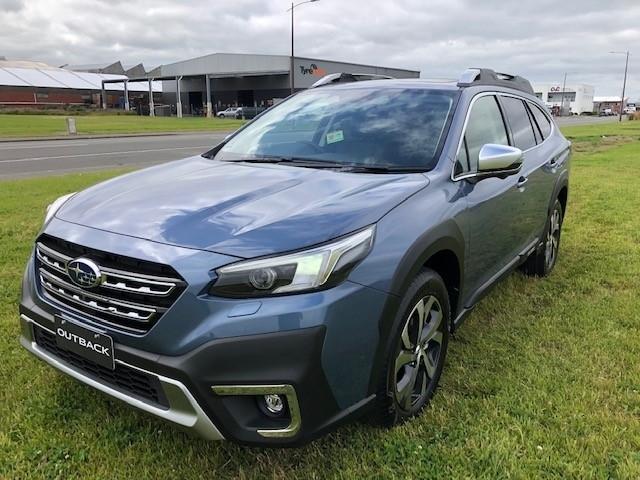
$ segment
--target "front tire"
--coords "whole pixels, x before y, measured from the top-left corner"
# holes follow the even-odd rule
[[[442,371],[447,350],[450,319],[449,299],[446,287],[441,277],[433,270],[425,269],[414,279],[403,298],[394,322],[393,337],[387,351],[387,357],[380,381],[377,400],[377,423],[387,426],[393,426],[419,414],[432,397],[437,387]]]
[[[561,203],[556,199],[547,221],[542,243],[529,257],[523,265],[523,270],[525,274],[532,276],[545,277],[551,273],[557,262],[559,251],[561,233],[563,218],[563,209]]]

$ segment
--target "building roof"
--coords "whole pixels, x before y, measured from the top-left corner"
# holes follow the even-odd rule
[[[162,76],[182,75],[191,76],[210,74],[235,74],[239,75],[258,74],[277,74],[288,73],[290,69],[290,57],[285,55],[244,54],[232,53],[213,53],[207,55],[163,65],[159,67]],[[377,73],[395,72],[419,77],[419,71],[335,61],[296,56],[296,60],[303,60],[311,62],[326,63],[345,66],[345,71],[353,70],[353,67],[360,67],[366,70],[366,73],[376,73],[373,71],[381,70]]]
[[[594,102],[605,103],[611,103],[618,102],[622,101],[620,96],[597,96],[595,97],[594,98]],[[628,98],[625,98],[625,101],[628,101]]]
[[[104,74],[81,72],[77,72],[51,66],[43,63],[24,61],[0,61],[0,86],[31,87],[88,90],[102,90],[102,80],[126,79],[126,75]],[[128,87],[129,91],[138,91],[143,92],[148,91],[148,85],[144,83],[129,83]],[[124,83],[111,83],[105,85],[108,91],[124,91]],[[162,87],[160,82],[152,82],[153,91],[162,92]]]

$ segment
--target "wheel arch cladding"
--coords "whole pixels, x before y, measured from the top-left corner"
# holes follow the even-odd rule
[[[569,174],[568,170],[564,170],[557,179],[553,190],[553,194],[549,200],[548,213],[550,214],[556,199],[561,203],[563,211],[563,215],[566,214],[566,210],[568,201],[569,179]]]
[[[449,222],[424,234],[407,250],[395,272],[392,285],[392,294],[385,304],[379,327],[380,334],[369,384],[369,393],[376,393],[380,372],[389,349],[392,329],[403,294],[418,273],[424,268],[430,268],[437,272],[443,279],[450,296],[450,322],[456,317],[457,313],[459,294],[462,289],[465,244],[461,231],[455,223]],[[455,288],[455,306],[449,288]],[[453,287],[457,282],[457,288]]]
[[[461,279],[460,272],[460,264],[457,256],[451,249],[445,249],[437,252],[428,259],[424,266],[433,270],[441,276],[445,284],[449,298],[450,308],[450,312],[457,312],[460,289],[460,283]],[[452,320],[455,314],[451,313]]]
[[[561,187],[557,197],[561,204],[563,212],[563,216],[566,212],[568,197],[568,186],[565,182]]]
[[[421,235],[407,251],[403,257],[394,275],[392,283],[392,293],[401,297],[407,287],[422,268],[428,267],[436,271],[444,279],[450,298],[452,318],[457,314],[457,302],[462,286],[462,281],[464,273],[464,263],[465,241],[462,233],[455,222],[450,221],[435,228]]]

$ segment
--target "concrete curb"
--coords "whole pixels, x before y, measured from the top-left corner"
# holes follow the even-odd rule
[[[227,135],[233,132],[235,130],[218,130],[212,131],[204,130],[202,131],[166,132],[153,132],[143,133],[121,134],[87,134],[54,136],[30,137],[16,137],[0,138],[0,143],[19,142],[49,141],[64,140],[77,140],[119,138],[143,137],[191,135],[196,134],[218,134]]]

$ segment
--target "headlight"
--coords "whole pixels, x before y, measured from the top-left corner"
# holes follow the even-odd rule
[[[45,224],[51,219],[64,203],[78,192],[74,192],[60,197],[47,206],[45,218],[43,223]]]
[[[332,286],[344,280],[353,267],[366,257],[372,247],[375,227],[370,227],[326,245],[300,252],[281,256],[240,262],[217,269],[218,278],[210,289],[210,294],[219,296],[247,298],[307,291]]]

